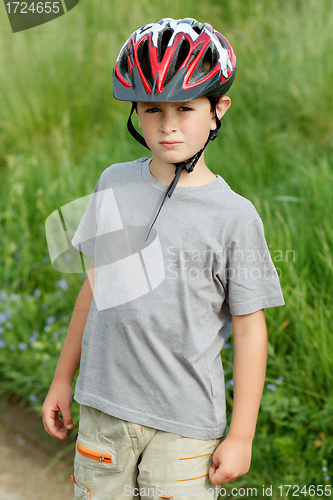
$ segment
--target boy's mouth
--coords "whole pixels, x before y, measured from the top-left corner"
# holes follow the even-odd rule
[[[177,141],[161,141],[159,144],[168,149],[171,149],[178,146],[183,143]]]

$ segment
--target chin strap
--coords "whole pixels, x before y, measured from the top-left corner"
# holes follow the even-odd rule
[[[135,110],[135,103],[132,103],[132,107],[130,113],[127,123],[127,128],[130,134],[142,145],[146,148],[150,150],[149,146],[147,144],[143,136],[139,133],[137,131],[134,127],[131,119],[132,115]]]
[[[199,150],[196,154],[189,159],[188,162],[183,162],[175,163],[175,175],[173,179],[167,188],[164,194],[163,199],[159,208],[151,224],[148,232],[146,238],[146,242],[148,238],[156,221],[165,202],[167,197],[170,199],[174,191],[179,180],[181,173],[185,168],[188,173],[192,172],[196,164],[207,146],[209,142],[215,140],[219,132],[221,126],[221,122],[217,115],[215,109],[216,129],[211,131],[207,140],[203,148]],[[133,137],[142,145],[146,148],[150,150],[143,136],[137,132],[133,125],[131,118],[133,113],[135,109],[135,105],[133,102],[131,110],[128,120],[127,125],[128,130]]]

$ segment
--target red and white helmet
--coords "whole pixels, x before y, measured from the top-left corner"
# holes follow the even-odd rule
[[[116,99],[135,102],[178,102],[191,100],[203,96],[220,97],[225,94],[233,82],[236,70],[236,57],[232,47],[225,37],[212,28],[210,24],[199,22],[191,18],[177,20],[166,18],[151,24],[146,24],[134,32],[123,46],[118,56],[113,76],[113,92]]]

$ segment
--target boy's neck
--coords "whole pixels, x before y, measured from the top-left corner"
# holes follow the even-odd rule
[[[208,184],[216,179],[216,175],[212,173],[206,165],[202,156],[195,166],[193,171],[189,173],[185,170],[182,171],[177,186],[182,187],[193,187]],[[153,161],[150,164],[150,172],[153,177],[160,182],[166,185],[169,185],[175,176],[175,164],[159,164]]]

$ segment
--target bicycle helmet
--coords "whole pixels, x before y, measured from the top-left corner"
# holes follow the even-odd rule
[[[133,102],[127,125],[128,129],[132,136],[144,146],[149,149],[144,138],[137,131],[132,124],[131,117],[135,109],[135,102],[179,102],[192,100],[204,96],[211,98],[218,98],[223,96],[228,90],[232,84],[236,73],[236,56],[230,44],[224,36],[214,29],[207,23],[200,23],[192,18],[177,20],[165,18],[154,23],[146,24],[135,31],[124,44],[119,53],[113,75],[113,94],[116,99]],[[177,163],[175,175],[165,194],[163,201],[151,226],[154,224],[167,196],[171,197],[183,169],[191,172],[210,140],[215,140],[221,125],[215,110],[216,130],[211,131],[204,147],[186,162]]]
[[[234,80],[236,65],[235,53],[226,38],[206,23],[201,23],[191,18],[176,20],[167,17],[152,24],[146,24],[134,32],[123,46],[117,58],[113,81],[113,92],[116,99],[135,102],[178,102],[191,100],[203,96],[214,96],[219,97],[226,93]]]

